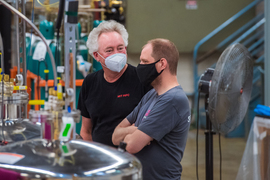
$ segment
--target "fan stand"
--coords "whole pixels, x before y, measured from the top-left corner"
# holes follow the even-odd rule
[[[215,134],[212,129],[212,124],[209,117],[208,104],[209,106],[209,89],[211,82],[212,77],[214,72],[214,69],[210,68],[209,67],[201,77],[200,79],[199,88],[200,92],[205,94],[205,103],[206,121],[205,140],[205,166],[206,180],[213,180],[213,134]]]
[[[206,180],[213,180],[213,136],[215,133],[212,129],[212,124],[209,118],[208,108],[209,100],[209,94],[206,94],[205,97],[205,103],[206,121],[205,139],[205,166]]]
[[[215,69],[209,68],[201,75],[198,86],[199,91],[199,95],[201,93],[205,94],[205,109],[206,115],[205,148],[205,154],[206,180],[213,180],[213,135],[214,133],[212,127],[214,127],[217,132],[225,134],[231,131],[236,127],[236,123],[240,124],[246,112],[248,103],[250,99],[252,87],[253,71],[253,59],[247,48],[239,43],[235,43],[226,48],[222,53],[217,62]],[[237,104],[239,107],[239,112],[232,111],[230,107],[235,108],[227,104],[227,109],[224,109],[222,103],[216,101],[223,101],[223,99],[217,99],[219,95],[218,94],[219,90],[220,92],[227,91],[228,95],[236,92],[240,90],[241,99],[241,103]],[[240,120],[238,117],[229,119],[230,121],[227,126],[225,123],[228,119],[228,117],[223,117],[217,120],[216,114],[219,111],[224,111],[228,113],[230,109],[231,113],[239,113],[239,115],[242,115]],[[234,72],[234,67],[242,67],[236,70],[239,72]],[[243,89],[245,89],[245,95],[241,95],[243,93]],[[242,88],[238,89],[241,84]],[[199,105],[197,105],[197,109],[199,109]],[[240,77],[239,80],[235,78]],[[228,103],[233,103],[229,101],[228,101]],[[199,103],[199,97],[198,100]]]

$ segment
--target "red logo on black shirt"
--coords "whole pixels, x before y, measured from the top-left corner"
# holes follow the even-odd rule
[[[129,92],[128,94],[121,94],[117,96],[117,98],[128,97],[130,96]]]

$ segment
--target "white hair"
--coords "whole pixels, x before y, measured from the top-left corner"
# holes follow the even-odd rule
[[[122,36],[124,43],[125,47],[127,47],[128,43],[128,35],[127,31],[123,25],[113,20],[108,20],[110,21],[105,21],[100,23],[98,27],[94,28],[90,33],[87,40],[86,44],[89,50],[90,56],[91,54],[94,58],[93,52],[97,52],[99,47],[98,44],[98,39],[101,34],[105,32],[114,32],[114,31],[118,33]]]

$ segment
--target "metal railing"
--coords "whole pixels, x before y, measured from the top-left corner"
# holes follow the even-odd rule
[[[198,81],[200,77],[198,71],[198,64],[204,60],[205,58],[222,49],[226,45],[235,43],[240,42],[247,47],[248,45],[252,43],[248,48],[252,56],[260,56],[257,60],[263,61],[264,57],[259,55],[264,48],[264,44],[263,31],[259,29],[265,22],[264,14],[259,14],[226,38],[216,46],[213,50],[209,51],[200,57],[198,57],[199,48],[208,41],[214,36],[221,31],[226,27],[243,15],[248,11],[256,6],[256,5],[263,0],[255,0],[226,21],[206,36],[197,43],[194,48],[193,55],[193,72],[194,88],[194,92],[188,95],[194,95],[193,109],[197,107],[198,89],[197,90]],[[214,63],[211,67],[215,67]],[[255,40],[260,39],[257,41]]]

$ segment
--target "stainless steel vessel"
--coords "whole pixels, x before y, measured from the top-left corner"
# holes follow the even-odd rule
[[[35,139],[11,144],[0,148],[0,168],[11,170],[19,173],[24,179],[31,180],[41,179],[44,180],[62,179],[73,180],[141,180],[141,165],[138,159],[129,153],[123,152],[111,147],[97,143],[80,140],[72,140],[66,143],[58,141],[50,141],[42,139]]]
[[[1,97],[0,100],[0,118],[1,116],[0,125],[0,141],[5,141],[9,143],[10,143],[27,140],[35,138],[40,138],[40,126],[35,125],[32,123],[21,118],[27,116],[20,113],[24,111],[22,110],[28,102],[28,95],[29,94],[21,92],[23,93],[13,93],[9,96],[3,96],[3,100]],[[13,92],[13,88],[12,86],[12,90]]]
[[[31,139],[40,138],[40,126],[32,124],[31,122],[24,120],[22,121],[9,121],[11,122],[4,121],[4,127],[1,121],[0,122],[0,141],[5,141],[9,143],[15,143],[13,142],[23,141]]]
[[[22,119],[22,117],[26,118],[26,115],[21,116],[21,112],[23,112],[23,107],[28,104],[28,100],[29,100],[28,96],[30,96],[26,93],[14,93],[10,95],[12,96],[3,96],[3,101],[1,96],[0,101],[0,117],[3,117],[4,121],[17,121]],[[4,109],[3,114],[2,113],[2,108]],[[13,88],[12,86],[12,90],[13,92]],[[2,94],[1,90],[0,91]],[[3,104],[3,108],[2,106]]]

